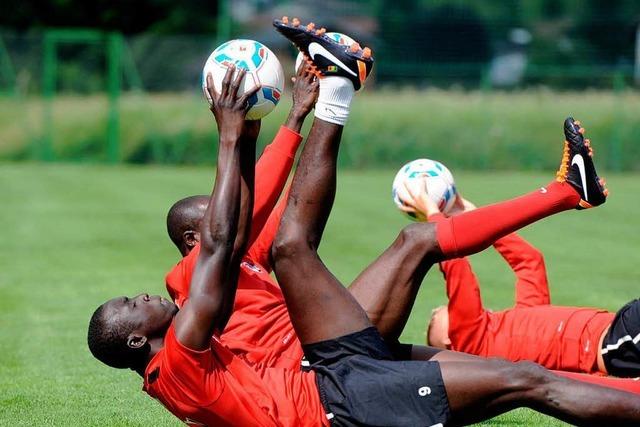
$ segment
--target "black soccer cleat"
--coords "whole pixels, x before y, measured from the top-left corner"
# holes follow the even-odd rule
[[[583,138],[584,130],[581,126],[579,121],[575,121],[571,116],[564,121],[564,130],[565,138],[563,155],[560,167],[558,171],[556,180],[560,182],[567,182],[580,194],[581,199],[576,209],[588,209],[605,203],[607,197],[609,193],[605,186],[605,181],[598,177],[593,161],[593,151],[589,139]]]
[[[304,55],[306,60],[311,63],[312,69],[319,77],[328,76],[339,76],[348,78],[354,85],[355,90],[359,90],[370,73],[373,67],[373,60],[370,49],[366,47],[363,50],[357,42],[350,46],[342,45],[325,35],[325,28],[316,29],[312,22],[305,26],[300,23],[299,19],[295,18],[290,21],[286,16],[281,20],[274,20],[273,24],[276,30],[292,42]]]

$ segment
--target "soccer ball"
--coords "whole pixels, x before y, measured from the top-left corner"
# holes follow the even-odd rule
[[[342,45],[351,46],[356,41],[348,36],[341,33],[335,32],[328,32],[324,35],[330,38]],[[304,55],[300,52],[297,57],[295,64],[294,73],[297,73],[297,71],[304,60]]]
[[[399,170],[394,179],[392,187],[392,195],[394,203],[399,207],[404,205],[400,199],[399,195],[409,196],[406,186],[418,185],[422,181],[417,178],[426,177],[427,181],[427,188],[429,197],[437,204],[441,212],[447,214],[454,205],[457,193],[453,176],[449,170],[440,162],[428,159],[417,159],[406,164]],[[420,221],[426,220],[423,214],[409,213],[405,213],[412,219]]]
[[[239,90],[240,94],[260,84],[262,89],[249,99],[250,108],[246,116],[247,120],[258,120],[270,113],[278,103],[284,88],[284,75],[282,67],[274,53],[261,43],[253,40],[235,39],[224,43],[215,49],[208,58],[203,69],[202,80],[203,91],[209,103],[213,103],[206,89],[206,75],[212,73],[214,87],[217,92],[221,91],[222,82],[228,66],[232,64],[247,71],[244,83]]]

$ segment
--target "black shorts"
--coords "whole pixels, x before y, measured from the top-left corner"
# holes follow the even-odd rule
[[[418,361],[394,361],[392,355],[376,329],[372,327],[358,332],[335,339],[304,346],[304,353],[316,375],[316,379],[322,403],[332,424],[338,426],[440,426],[445,424],[450,417],[449,404],[438,362]]]

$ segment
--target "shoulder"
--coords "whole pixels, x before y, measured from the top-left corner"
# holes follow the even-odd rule
[[[200,351],[191,349],[183,345],[176,337],[174,326],[172,323],[165,337],[163,348],[151,361],[145,372],[145,389],[149,391],[162,389],[164,394],[170,394],[176,399],[194,405],[208,405],[214,402],[220,396],[224,389],[224,381],[223,370],[226,349],[213,338],[211,348]]]

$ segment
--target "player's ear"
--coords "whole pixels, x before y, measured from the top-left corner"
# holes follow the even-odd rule
[[[191,249],[196,246],[200,239],[200,233],[194,230],[188,230],[183,233],[183,240],[186,246],[190,249]]]
[[[139,349],[143,347],[147,342],[147,337],[139,334],[132,333],[128,336],[127,341],[127,346],[130,348],[135,349]]]

